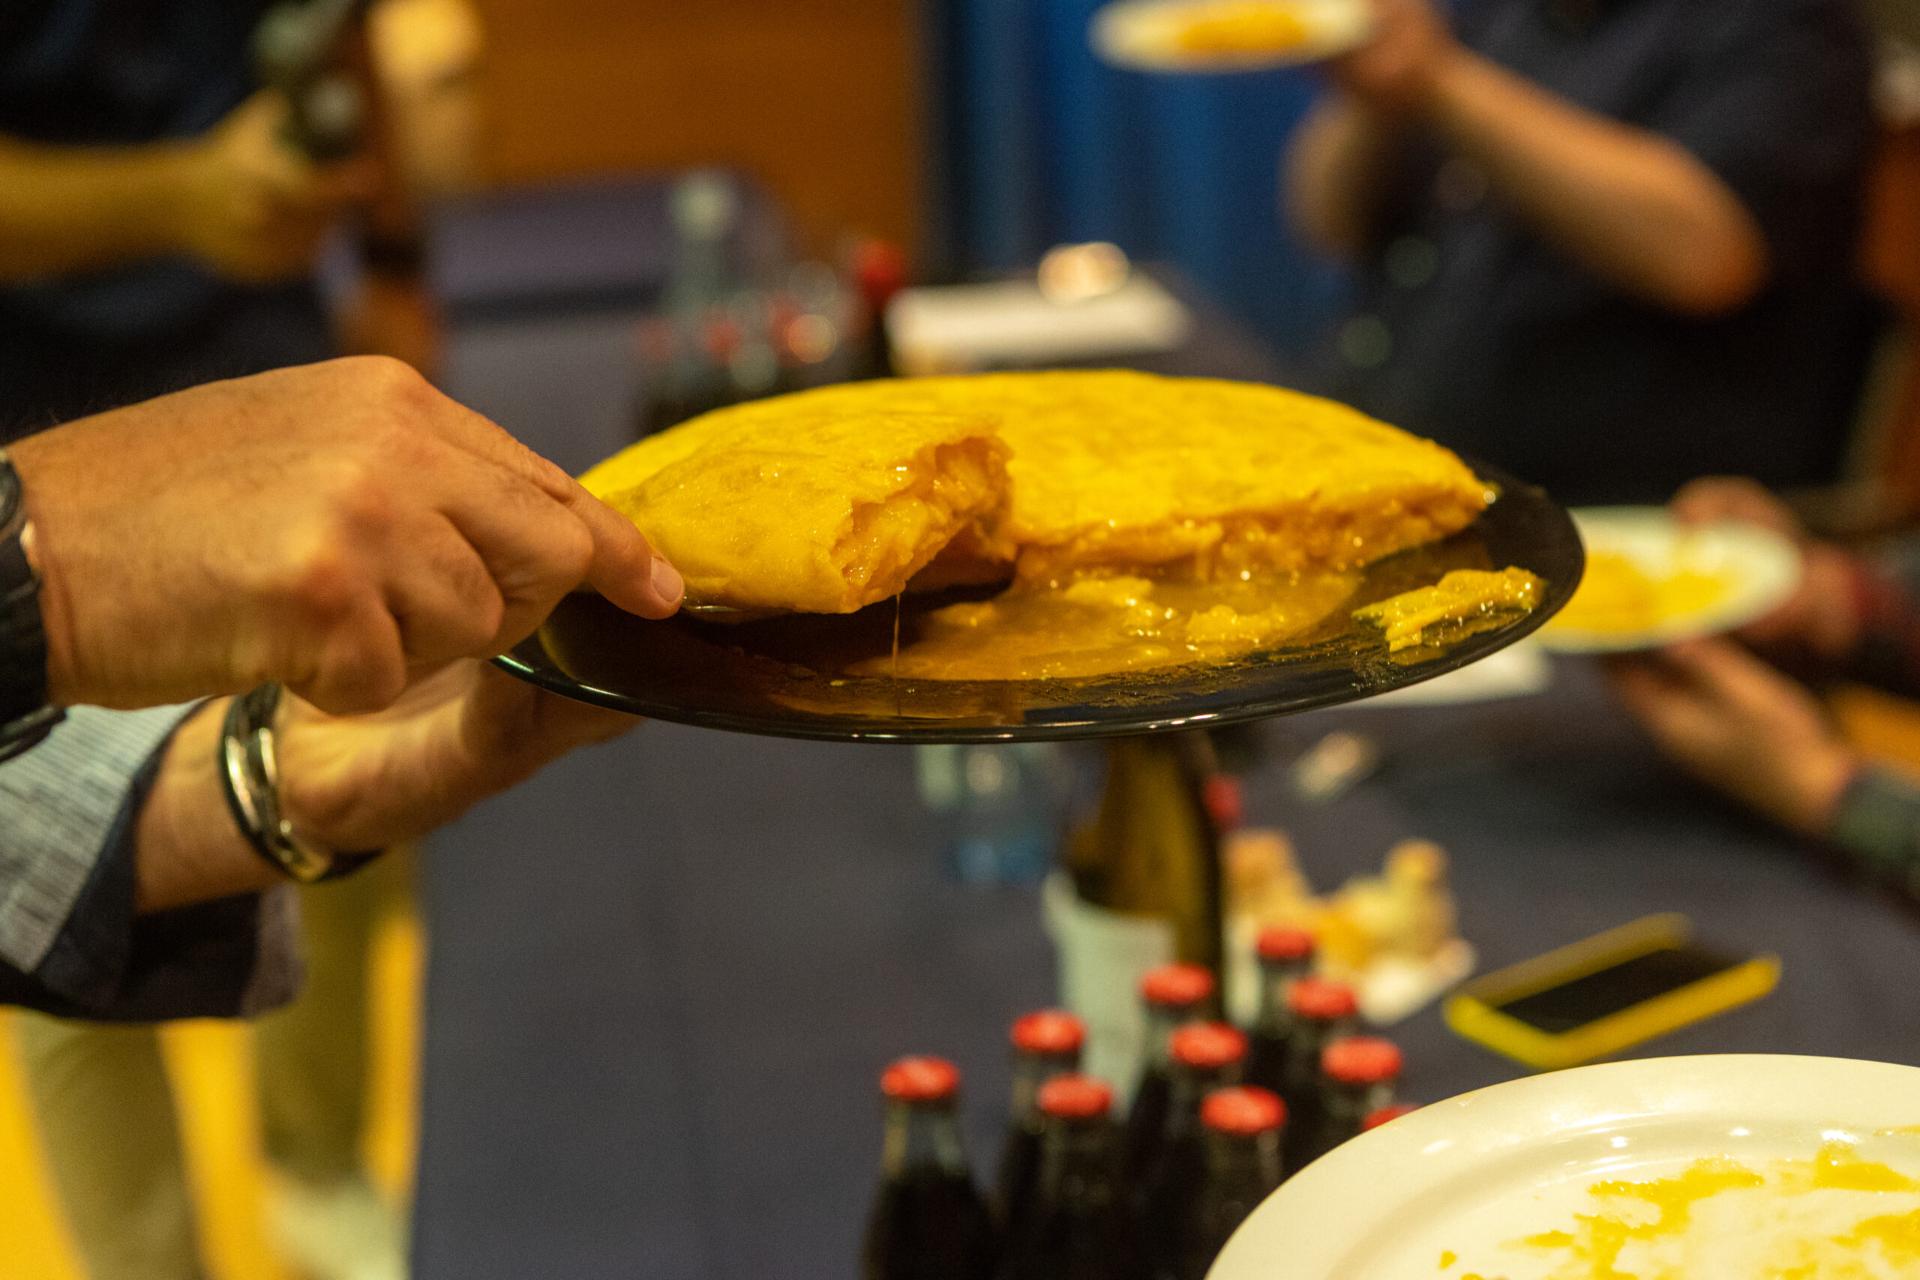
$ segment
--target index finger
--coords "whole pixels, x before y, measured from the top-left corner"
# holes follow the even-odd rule
[[[485,417],[447,399],[454,413],[430,416],[442,428],[445,438],[520,476],[569,509],[591,534],[595,551],[585,581],[619,608],[649,619],[666,618],[678,610],[685,587],[679,571],[655,551],[631,521],[590,494],[560,467],[531,449]]]

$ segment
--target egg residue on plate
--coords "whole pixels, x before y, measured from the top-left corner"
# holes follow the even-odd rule
[[[1675,1175],[1656,1179],[1600,1181],[1587,1188],[1591,1211],[1574,1213],[1571,1221],[1505,1245],[1507,1258],[1534,1260],[1527,1273],[1545,1264],[1544,1280],[1910,1280],[1920,1273],[1920,1181],[1888,1165],[1863,1158],[1849,1143],[1829,1142],[1813,1158],[1749,1164],[1725,1158],[1701,1159]],[[1482,1280],[1482,1271],[1452,1272],[1450,1259],[1441,1271],[1462,1280]]]

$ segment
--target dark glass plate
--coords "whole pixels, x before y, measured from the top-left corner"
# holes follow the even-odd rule
[[[1207,727],[1336,705],[1405,687],[1465,666],[1533,632],[1568,601],[1584,569],[1584,552],[1572,521],[1544,492],[1482,465],[1477,472],[1500,487],[1501,495],[1473,526],[1444,542],[1389,558],[1370,568],[1350,608],[1430,583],[1449,568],[1520,566],[1546,580],[1545,597],[1532,613],[1440,646],[1389,653],[1376,630],[1349,622],[1343,609],[1324,631],[1298,644],[1226,663],[1093,678],[1028,681],[925,681],[836,675],[854,662],[886,651],[896,622],[891,601],[843,618],[798,616],[732,626],[683,616],[664,622],[643,622],[588,594],[568,598],[538,633],[495,661],[505,670],[558,694],[652,718],[748,733],[826,740],[931,743],[1093,738]],[[907,628],[917,614],[952,600],[944,596],[905,603]]]

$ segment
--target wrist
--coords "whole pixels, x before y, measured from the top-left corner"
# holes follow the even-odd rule
[[[32,437],[10,446],[7,451],[20,480],[27,527],[20,544],[38,581],[38,605],[46,649],[48,697],[53,704],[66,705],[87,700],[76,672],[72,598],[62,556],[61,536],[52,498],[58,483],[45,464],[47,449],[40,438]]]
[[[228,699],[214,699],[194,711],[183,721],[168,744],[162,766],[137,820],[134,862],[136,912],[143,914],[270,888],[280,880],[253,851],[226,809],[215,755]]]

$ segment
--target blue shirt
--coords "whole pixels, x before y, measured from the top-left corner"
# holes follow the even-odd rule
[[[1691,319],[1624,294],[1563,253],[1502,204],[1479,172],[1429,139],[1411,147],[1391,189],[1377,239],[1359,275],[1357,308],[1332,359],[1331,391],[1366,411],[1504,467],[1570,501],[1665,499],[1681,482],[1705,472],[1745,473],[1777,486],[1831,479],[1840,458],[1875,318],[1856,280],[1863,183],[1873,137],[1869,42],[1851,0],[1467,0],[1457,22],[1465,45],[1583,108],[1672,139],[1716,173],[1743,201],[1766,235],[1774,274],[1760,298],[1730,316]]]

